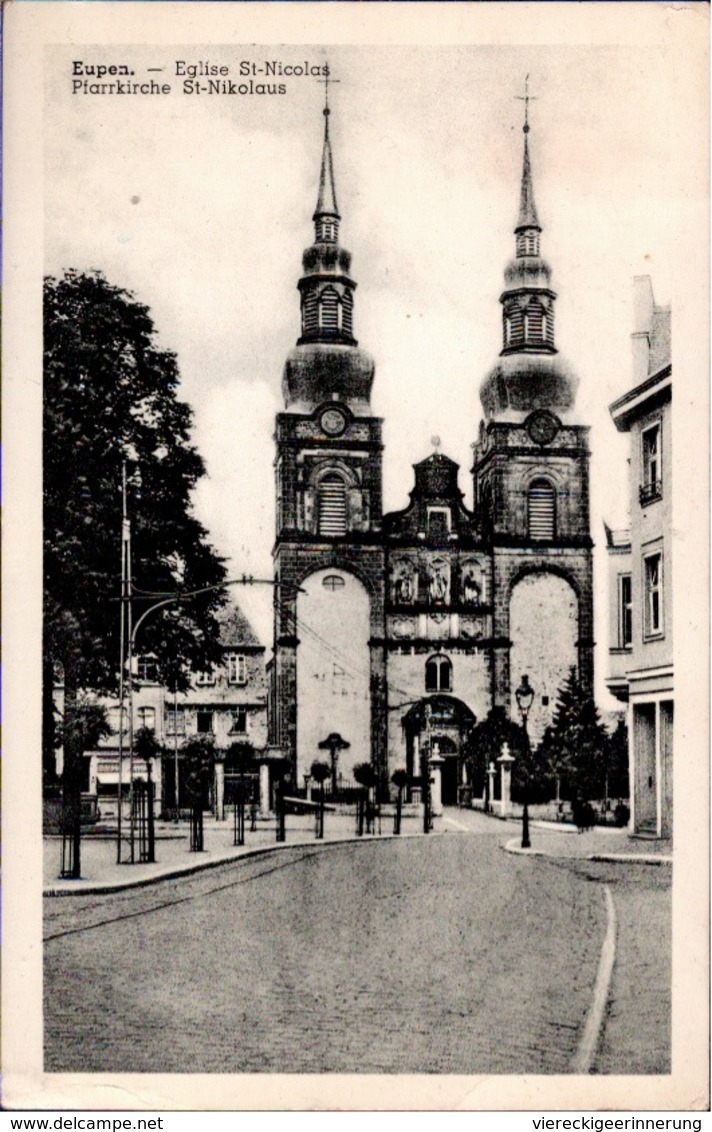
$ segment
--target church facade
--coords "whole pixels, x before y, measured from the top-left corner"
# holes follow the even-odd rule
[[[372,762],[384,797],[395,768],[417,775],[422,751],[441,757],[443,803],[455,803],[468,772],[462,753],[472,728],[496,705],[518,720],[515,692],[525,676],[534,694],[527,724],[535,742],[551,719],[558,690],[573,664],[586,688],[593,687],[592,546],[589,530],[589,430],[575,418],[576,377],[557,350],[551,270],[540,254],[541,229],[535,205],[529,151],[529,123],[525,117],[523,167],[513,257],[506,269],[501,301],[502,351],[479,389],[483,415],[473,446],[472,488],[467,499],[459,484],[459,466],[438,450],[416,464],[408,508],[384,515],[382,505],[382,422],[370,409],[375,363],[355,339],[354,292],[350,253],[342,248],[327,106],[313,245],[305,250],[300,281],[301,335],[286,361],[283,378],[284,411],[277,415],[274,645],[269,741],[288,758],[295,783],[300,786],[314,759],[324,758],[324,740],[336,733],[347,745],[338,754],[338,771],[348,780],[356,763]]]

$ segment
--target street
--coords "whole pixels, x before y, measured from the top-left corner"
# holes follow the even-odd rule
[[[621,966],[614,973],[611,1007],[594,1073],[669,1072],[669,869],[641,866],[603,866],[504,854],[502,828],[480,815],[468,814],[465,830],[443,825],[444,835],[325,846],[296,846],[183,878],[111,895],[45,899],[45,1067],[48,1072],[515,1073],[568,1073],[590,1004],[606,922],[602,880],[633,903],[634,915],[619,914]],[[656,957],[648,966],[634,927],[642,915]],[[655,996],[647,1013],[643,984],[655,976]],[[641,987],[627,984],[640,973]]]

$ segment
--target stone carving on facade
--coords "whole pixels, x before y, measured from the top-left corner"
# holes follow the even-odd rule
[[[392,595],[393,601],[399,604],[411,604],[417,597],[417,577],[413,564],[408,561],[402,561],[395,566],[392,584]]]
[[[482,633],[479,622],[475,619],[469,619],[462,618],[460,622],[460,632],[463,638],[472,639],[476,639],[481,637]]]
[[[445,612],[432,612],[428,615],[427,622],[427,635],[429,639],[442,640],[450,636],[450,615]]]
[[[449,563],[443,559],[435,559],[428,565],[428,590],[431,603],[436,604],[449,604],[450,592],[450,570]]]
[[[469,563],[464,567],[462,579],[462,595],[464,603],[471,606],[476,607],[482,603],[483,595],[483,590],[481,572],[476,563]]]
[[[392,627],[393,635],[397,638],[402,639],[415,637],[415,627],[413,621],[408,618],[398,618],[393,621]]]

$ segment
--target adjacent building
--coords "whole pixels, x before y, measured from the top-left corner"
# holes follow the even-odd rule
[[[610,659],[607,688],[628,707],[631,827],[635,834],[672,837],[673,745],[672,542],[671,424],[671,309],[656,305],[650,278],[642,275],[634,280],[633,386],[609,407],[616,428],[630,435],[629,531],[606,530],[610,586]]]
[[[255,778],[267,760],[267,690],[264,646],[260,644],[243,612],[235,605],[227,605],[219,616],[222,662],[209,672],[195,674],[188,692],[175,694],[159,683],[156,657],[141,654],[134,659],[133,724],[135,732],[144,727],[154,732],[161,749],[151,768],[155,787],[155,813],[169,813],[186,804],[183,747],[187,740],[202,735],[212,738],[216,757],[214,777],[204,804],[221,816],[226,799],[230,801],[232,781],[237,776],[230,751],[238,744],[249,749],[254,759]],[[139,754],[129,755],[127,705],[123,709],[123,723],[118,700],[104,701],[112,734],[95,749],[85,752],[85,790],[96,799],[101,819],[116,817],[120,776],[122,792],[127,795],[132,761],[133,779],[146,780],[148,767]],[[266,808],[270,801],[266,794],[262,802]],[[268,786],[262,781],[263,794]],[[123,755],[119,773],[120,751]]]
[[[327,106],[313,243],[304,252],[300,282],[301,333],[285,364],[282,385],[285,406],[276,419],[276,505],[274,656],[271,665],[270,743],[284,752],[299,786],[327,736],[336,732],[349,745],[339,753],[339,771],[348,778],[355,763],[371,761],[385,793],[393,770],[402,767],[417,775],[421,751],[428,750],[442,768],[442,801],[455,802],[468,773],[462,753],[473,726],[498,704],[517,718],[516,690],[525,674],[535,692],[528,725],[535,741],[551,720],[557,691],[574,664],[586,689],[593,688],[592,551],[589,524],[589,430],[575,415],[577,377],[558,351],[551,269],[541,254],[541,226],[535,204],[529,148],[529,123],[525,117],[519,210],[501,300],[502,350],[479,390],[484,419],[474,428],[472,487],[468,500],[459,484],[459,467],[439,449],[414,464],[415,480],[406,510],[382,513],[382,422],[370,408],[376,363],[356,339],[355,290],[350,254],[342,246]],[[467,405],[469,389],[447,391]]]

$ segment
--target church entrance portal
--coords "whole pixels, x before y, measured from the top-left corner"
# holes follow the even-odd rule
[[[454,697],[440,694],[425,698],[414,705],[404,717],[402,723],[406,741],[406,767],[409,777],[419,779],[421,772],[420,759],[426,751],[443,758],[441,766],[441,795],[443,805],[458,805],[460,787],[466,783],[465,756],[465,742],[476,721],[476,717],[466,705]],[[408,798],[413,801],[413,788],[408,788]]]

